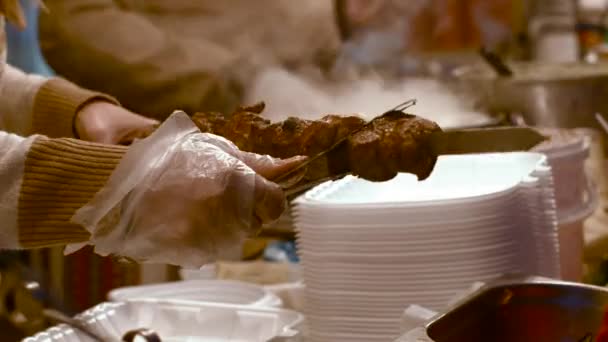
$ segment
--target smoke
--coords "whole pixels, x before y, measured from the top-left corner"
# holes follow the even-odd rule
[[[397,84],[388,85],[377,79],[363,79],[339,85],[330,85],[305,79],[282,69],[271,69],[259,75],[246,97],[247,104],[263,101],[267,104],[264,116],[273,121],[280,121],[292,116],[308,119],[318,119],[328,114],[357,115],[370,119],[410,99],[417,99],[417,105],[408,109],[408,113],[414,114],[436,122],[443,128],[468,126],[486,123],[488,119],[487,115],[474,110],[472,101],[457,95],[438,81],[429,79],[410,79]]]

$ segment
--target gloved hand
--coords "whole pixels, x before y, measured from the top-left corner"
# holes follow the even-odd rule
[[[81,109],[77,114],[75,120],[75,129],[81,139],[94,142],[109,144],[120,144],[127,145],[131,143],[136,139],[148,136],[159,124],[158,120],[151,119],[131,112],[121,107],[111,103],[103,101],[96,101],[88,104]]]
[[[220,259],[224,260],[237,259],[241,256],[242,242],[263,224],[277,219],[286,208],[285,196],[279,186],[267,180],[286,172],[303,161],[301,157],[284,160],[243,152],[226,139],[211,134],[201,133],[184,113],[175,113],[159,129],[148,138],[137,142],[127,152],[103,189],[86,205],[74,214],[72,221],[85,227],[92,235],[90,243],[95,246],[95,251],[102,255],[114,254],[142,262],[166,263],[187,267],[199,267],[206,263]]]

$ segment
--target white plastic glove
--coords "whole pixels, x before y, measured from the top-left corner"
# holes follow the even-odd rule
[[[269,157],[243,152],[226,139],[214,135],[201,133],[186,115],[178,112],[173,114],[159,129],[148,138],[137,142],[129,149],[113,173],[105,187],[86,205],[75,213],[72,221],[85,227],[92,235],[90,242],[101,255],[113,254],[129,258],[139,262],[167,263],[187,267],[199,267],[218,258],[224,261],[241,257],[242,241],[263,224],[277,219],[286,207],[285,195],[278,186],[265,178],[271,179],[299,164],[303,159],[298,157],[283,161]]]

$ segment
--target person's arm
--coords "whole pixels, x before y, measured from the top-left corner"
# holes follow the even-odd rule
[[[27,138],[0,131],[0,209],[0,218],[3,223],[0,229],[0,249],[17,249],[47,247],[87,241],[90,234],[81,227],[69,222],[74,212],[88,202],[104,185],[125,152],[126,147],[96,144],[68,138],[51,139],[43,136],[34,136]]]
[[[76,114],[87,105],[96,101],[101,101],[117,105],[117,101],[109,96],[81,88],[61,78],[54,78],[48,79],[37,75],[27,74],[6,64],[0,78],[0,125],[4,130],[21,135],[41,134],[53,137],[73,137],[75,133],[74,126]]]
[[[203,110],[229,111],[239,102],[239,90],[230,80],[232,75],[247,73],[239,68],[246,66],[234,53],[200,37],[195,40],[170,34],[158,28],[144,17],[124,10],[114,0],[49,0],[44,3],[50,10],[41,16],[40,29],[42,49],[49,64],[60,74],[81,85],[114,95],[128,108],[137,108],[137,111],[163,118],[178,108],[190,113]]]
[[[83,242],[94,245],[96,252],[102,255],[114,254],[142,262],[169,263],[181,266],[199,267],[205,263],[219,259],[239,258],[242,239],[255,233],[262,225],[277,220],[287,205],[282,188],[264,178],[284,173],[301,164],[307,158],[297,157],[285,160],[240,151],[234,144],[218,136],[201,133],[185,114],[180,113],[173,116],[151,136],[130,148],[86,142],[69,138],[52,139],[42,136],[24,138],[0,131],[0,221],[0,249],[40,248]]]
[[[111,144],[128,144],[134,139],[148,135],[158,125],[157,121],[135,114],[121,107],[115,99],[107,95],[81,88],[61,78],[46,78],[36,75],[27,74],[9,65],[5,65],[0,77],[0,126],[3,130],[25,136],[33,134],[40,134],[52,137],[74,137],[89,141]]]

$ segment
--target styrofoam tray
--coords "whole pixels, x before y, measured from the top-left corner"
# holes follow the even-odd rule
[[[557,243],[557,223],[552,171],[544,155],[537,153],[507,153],[441,157],[433,173],[427,180],[419,182],[411,175],[401,174],[389,182],[375,183],[352,177],[322,184],[297,199],[293,214],[297,229],[297,239],[306,289],[303,308],[313,340],[328,336],[344,341],[345,334],[356,332],[374,336],[392,331],[390,321],[397,322],[403,308],[414,302],[433,309],[443,308],[457,293],[474,281],[492,279],[504,273],[528,273],[559,276],[559,247]]]
[[[300,335],[298,330],[303,321],[303,315],[293,311],[270,308],[257,308],[234,305],[181,303],[177,301],[168,302],[149,300],[114,303],[103,303],[76,317],[98,334],[105,337],[109,341],[120,341],[123,334],[128,331],[143,328],[152,329],[161,337],[162,341],[181,342],[220,342],[224,341],[239,342],[260,342],[278,338],[282,341],[292,341]],[[85,342],[92,341],[86,335],[65,325],[60,325],[24,340],[24,342]]]
[[[179,271],[180,277],[184,280],[220,280],[217,277],[216,264],[210,264],[204,266],[199,269],[189,269],[181,268]],[[299,265],[294,263],[290,263],[288,269],[288,278],[289,282],[297,282],[301,280],[301,276],[300,272]]]
[[[430,204],[450,206],[501,198],[507,193],[515,191],[516,187],[536,170],[546,167],[547,157],[539,153],[518,152],[514,153],[444,156],[440,157],[431,176],[421,183],[412,174],[400,174],[390,181],[381,183],[368,181],[352,176],[348,176],[338,181],[324,183],[295,200],[298,205],[331,207],[336,209],[343,207],[425,207]]]
[[[191,269],[179,268],[179,272],[181,279],[186,280],[213,280],[217,279],[216,276],[216,264],[208,264],[198,269]]]
[[[218,280],[190,280],[162,284],[126,287],[113,290],[108,295],[109,301],[126,301],[140,299],[177,300],[183,301],[240,305],[266,307],[280,307],[282,303],[278,297],[263,288],[263,287],[243,282]]]

